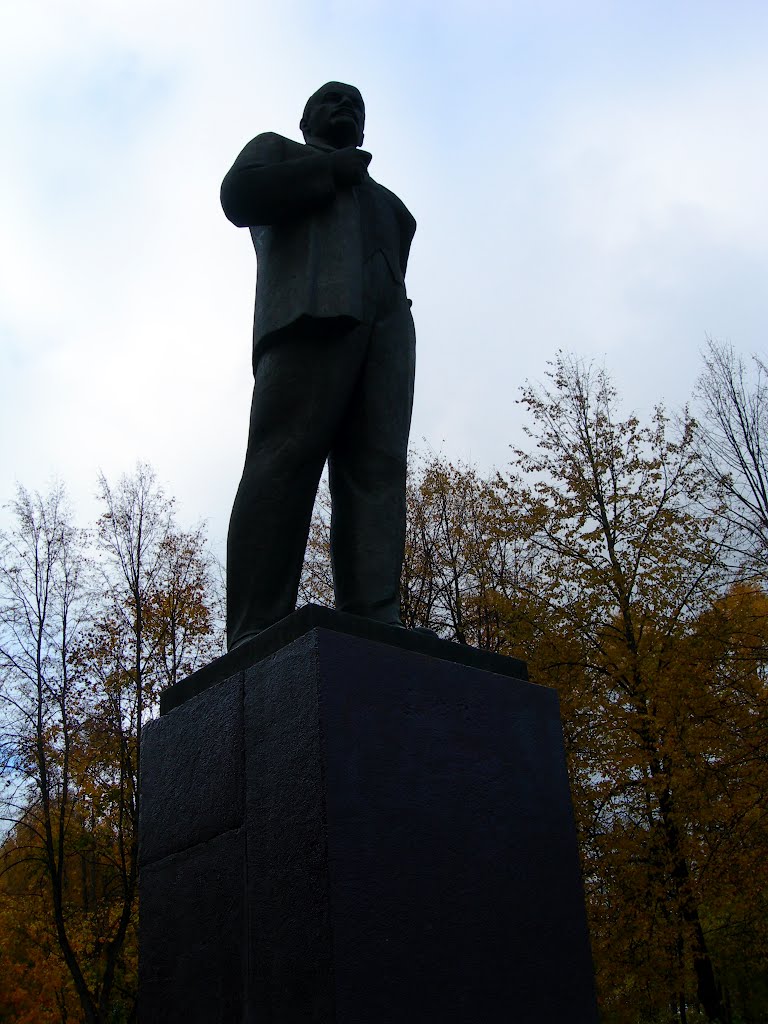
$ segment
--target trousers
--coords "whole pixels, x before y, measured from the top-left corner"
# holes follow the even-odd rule
[[[319,336],[313,324],[297,324],[294,331],[267,347],[257,358],[245,465],[231,515],[227,546],[227,637],[230,650],[294,610],[315,497],[326,459],[332,504],[331,555],[336,609],[399,625],[400,621],[399,583],[404,550],[407,453],[415,374],[415,330],[404,285],[396,280],[383,253],[377,252],[364,264],[364,321],[336,335]]]

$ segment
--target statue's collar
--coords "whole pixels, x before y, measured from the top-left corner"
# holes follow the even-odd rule
[[[308,146],[315,149],[326,152],[333,152],[335,148],[329,144],[323,142],[319,140],[313,140],[315,141],[304,143]]]

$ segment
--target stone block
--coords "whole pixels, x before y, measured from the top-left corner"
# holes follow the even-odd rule
[[[188,849],[142,866],[139,929],[140,956],[140,1019],[143,1024],[234,1024],[245,1020],[243,1012],[249,949],[245,911],[245,830],[235,829]]]
[[[142,824],[151,838],[142,841],[141,1020],[176,1020],[151,1013],[183,1004],[189,1024],[223,1020],[295,1024],[480,1024],[510,1020],[520,1024],[595,1024],[597,1018],[588,938],[556,693],[516,677],[502,657],[477,657],[466,647],[456,659],[439,641],[389,643],[387,632],[373,635],[331,614],[319,628],[308,615],[283,627],[284,647],[261,650],[250,664],[228,662],[234,676],[222,682],[220,664],[166,701],[167,712],[147,733],[152,752],[144,763]],[[213,1016],[207,990],[196,1001],[187,989],[211,989],[217,971],[227,981],[226,1016]],[[196,814],[206,824],[201,832],[173,820],[175,806],[180,819]],[[188,955],[192,965],[174,970],[169,959]],[[179,849],[183,835],[196,844]]]
[[[209,688],[192,703],[177,708],[175,713],[147,724],[143,734],[141,776],[140,866],[240,826],[243,820],[244,780],[242,672]]]

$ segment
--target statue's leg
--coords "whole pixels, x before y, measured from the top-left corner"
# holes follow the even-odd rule
[[[400,623],[399,589],[405,538],[407,449],[412,406],[415,363],[415,331],[403,288],[398,288],[396,302],[384,316],[377,317],[369,335],[366,355],[359,379],[329,457],[330,485],[333,505],[331,539],[336,607],[341,610],[396,624]]]
[[[248,445],[244,469],[231,515],[227,547],[227,635],[230,649],[294,610],[314,500],[322,468],[359,373],[368,332],[357,329],[337,339],[297,338],[284,339],[262,354],[256,369]]]

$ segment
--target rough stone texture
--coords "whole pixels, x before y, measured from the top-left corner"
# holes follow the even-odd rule
[[[141,920],[141,1021],[355,1024],[471,1024],[512,1020],[521,1024],[593,1024],[597,1020],[589,948],[556,696],[553,691],[513,678],[333,630],[315,629],[171,711],[148,729],[143,774]],[[224,980],[226,1010],[211,1011],[215,972]],[[173,786],[178,786],[179,822],[172,821]]]
[[[231,1024],[245,1020],[243,1008],[248,950],[245,911],[245,831],[238,828],[142,867],[139,930],[140,956],[140,1019],[143,1024]]]
[[[140,834],[140,865],[181,850],[242,825],[244,788],[242,673],[237,673],[221,685],[200,695],[194,703],[179,708],[177,714],[147,724],[142,747],[142,812]]]
[[[278,1021],[335,1021],[331,914],[329,905],[326,803],[318,678],[318,632],[310,633],[245,673],[246,769],[246,798],[248,841],[249,913],[251,922],[253,969],[249,1001],[250,1019],[256,1021],[267,1010]]]

